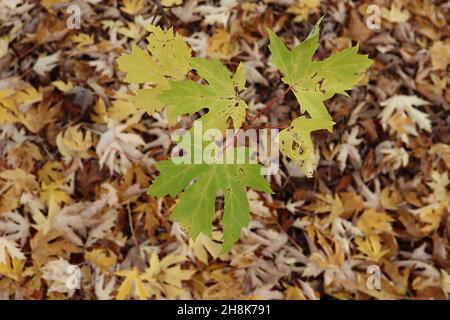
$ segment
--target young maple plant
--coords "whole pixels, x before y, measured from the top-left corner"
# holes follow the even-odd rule
[[[221,61],[194,57],[189,46],[183,38],[172,30],[164,31],[159,27],[149,25],[147,53],[134,44],[130,54],[124,54],[116,60],[120,70],[126,73],[125,82],[134,84],[137,89],[132,99],[137,108],[144,109],[150,116],[166,107],[169,125],[174,125],[179,116],[196,113],[206,108],[208,112],[195,121],[200,121],[204,130],[213,129],[225,131],[231,122],[235,131],[247,125],[247,104],[241,97],[246,81],[243,65],[239,64],[233,76]],[[279,37],[269,30],[271,61],[283,74],[282,81],[287,87],[284,93],[293,92],[300,106],[300,116],[293,120],[289,127],[279,132],[278,139],[281,153],[298,164],[307,177],[311,177],[317,162],[310,132],[325,129],[332,133],[334,123],[323,102],[337,94],[344,94],[357,84],[362,75],[372,62],[367,56],[358,54],[358,45],[339,52],[321,61],[314,61],[313,56],[319,45],[320,19],[306,39],[292,50],[288,49]],[[174,207],[171,217],[194,239],[201,233],[207,236],[212,236],[212,226],[215,216],[215,205],[218,192],[222,192],[224,198],[222,251],[227,252],[240,237],[241,229],[247,226],[249,221],[249,205],[246,192],[247,187],[263,192],[272,193],[267,181],[260,173],[261,166],[257,164],[231,164],[213,163],[183,164],[169,159],[158,163],[156,167],[160,173],[149,188],[148,193],[158,197],[171,196],[180,198]],[[203,84],[186,79],[192,68],[208,84]],[[237,151],[234,142],[230,147]]]

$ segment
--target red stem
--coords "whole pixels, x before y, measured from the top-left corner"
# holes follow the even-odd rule
[[[259,111],[255,116],[250,119],[250,125],[263,114],[269,110],[271,108],[282,98],[291,90],[291,87],[289,87],[285,90],[279,95],[273,98],[266,104],[264,108]]]
[[[249,128],[254,128],[252,125],[255,120],[257,119],[271,108],[282,98],[290,91],[291,91],[291,87],[289,86],[288,88],[283,91],[280,95],[278,95],[270,100],[254,117],[251,117],[247,109],[246,112],[246,117],[250,119],[248,124],[244,124],[244,130],[248,129]],[[269,124],[267,125],[263,125],[256,128],[267,129],[283,129],[289,127],[287,126],[273,126]],[[236,141],[237,137],[236,133],[235,133],[232,138],[232,139],[225,147],[226,150],[231,144],[234,145]]]
[[[253,127],[251,128],[258,129],[285,129],[289,127],[288,125],[272,125],[268,124],[270,125],[264,125]]]

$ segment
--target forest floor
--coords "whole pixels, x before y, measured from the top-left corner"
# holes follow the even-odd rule
[[[0,0],[0,299],[312,299],[448,299],[450,292],[450,218],[449,214],[450,124],[450,4],[446,1],[407,0],[389,1],[276,0],[250,1],[224,0],[98,0],[76,1],[53,0]],[[219,218],[223,211],[219,200],[213,240],[201,235],[193,241],[169,218],[175,199],[150,197],[145,191],[159,172],[153,164],[169,157],[172,144],[164,112],[150,116],[130,103],[130,92],[115,60],[145,38],[148,23],[175,30],[184,37],[198,57],[218,58],[232,70],[243,60],[247,78],[245,98],[253,116],[284,88],[277,70],[270,64],[267,28],[273,30],[291,48],[303,40],[322,16],[320,46],[315,58],[321,59],[358,43],[361,51],[375,61],[359,84],[345,96],[339,94],[325,103],[335,123],[333,133],[321,131],[313,135],[318,163],[313,178],[306,178],[295,164],[282,158],[280,171],[269,177],[273,195],[248,190],[252,219],[229,254],[221,254]],[[259,118],[257,123],[286,125],[299,110],[294,94],[288,94]],[[80,9],[80,29],[73,28],[73,15]],[[189,125],[191,119],[186,116],[180,125]]]

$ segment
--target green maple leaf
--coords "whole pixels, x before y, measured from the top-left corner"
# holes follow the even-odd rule
[[[294,120],[290,127],[280,132],[278,137],[280,144],[280,151],[286,156],[299,163],[306,176],[311,177],[316,163],[313,144],[310,135],[312,131],[325,129],[331,132],[334,123],[323,102],[337,94],[347,95],[346,91],[352,88],[358,83],[361,76],[373,62],[365,55],[357,54],[358,45],[334,54],[322,61],[313,61],[313,56],[319,45],[320,19],[305,40],[292,50],[288,49],[278,36],[269,30],[270,43],[269,48],[272,53],[272,63],[279,68],[283,76],[282,80],[291,87],[301,107],[301,113],[307,112],[311,118],[301,117]]]
[[[240,92],[245,89],[245,74],[242,64],[239,65],[233,78],[231,78],[228,69],[218,60],[209,60],[201,58],[191,58],[191,65],[203,79],[207,80],[208,86],[188,80],[186,81],[170,81],[170,88],[161,93],[160,98],[168,107],[169,119],[174,119],[178,116],[185,114],[191,114],[199,111],[204,108],[208,108],[208,113],[201,118],[204,129],[215,128],[221,130],[226,129],[228,119],[232,119],[234,128],[239,128],[245,119],[245,112],[247,105],[239,96]]]
[[[264,192],[272,193],[267,180],[260,175],[261,166],[254,164],[176,164],[170,160],[166,160],[155,165],[160,173],[148,190],[149,194],[159,197],[167,195],[174,197],[180,193],[180,199],[174,208],[171,218],[179,222],[182,228],[194,239],[201,233],[210,237],[212,233],[212,225],[215,215],[216,192],[222,191],[224,195],[224,212],[221,222],[223,226],[223,252],[228,251],[239,238],[242,228],[247,226],[249,221],[249,206],[246,191],[246,186]]]
[[[147,88],[136,90],[135,95],[132,99],[133,102],[138,108],[146,110],[150,115],[161,110],[165,104],[158,99],[161,92],[169,87],[169,80],[183,80],[190,69],[191,50],[184,39],[178,33],[174,33],[172,28],[167,31],[163,31],[160,27],[150,25],[146,28],[150,33],[147,39],[149,43],[147,47],[148,53],[140,48],[136,45],[132,46],[131,54],[122,54],[117,60],[118,65],[120,70],[126,72],[125,82],[140,84],[146,84]]]
[[[327,119],[321,119],[307,118],[304,116],[300,116],[294,120],[289,128],[282,130],[279,134],[278,138],[280,142],[280,151],[286,156],[299,163],[303,171],[308,177],[312,177],[314,168],[316,164],[316,160],[314,152],[314,146],[311,137],[311,132],[317,130],[326,129],[331,133],[334,122]]]
[[[357,45],[337,53],[322,61],[313,61],[312,58],[319,45],[318,41],[320,30],[319,25],[321,20],[319,20],[307,38],[290,52],[279,37],[269,30],[270,43],[269,48],[272,54],[272,63],[279,68],[283,75],[283,82],[291,86],[294,93],[303,111],[308,113],[313,118],[319,118],[332,119],[323,102],[336,94],[340,94],[347,95],[345,90],[350,90],[358,83],[362,73],[373,63],[366,55],[357,54],[359,46]]]

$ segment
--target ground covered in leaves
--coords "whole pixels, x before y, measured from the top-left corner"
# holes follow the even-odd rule
[[[449,215],[450,121],[450,59],[449,4],[445,1],[400,0],[393,1],[266,0],[262,1],[211,0],[91,0],[70,2],[79,6],[82,14],[80,30],[67,28],[69,0],[0,0],[0,298],[5,299],[253,299],[316,299],[320,298],[357,299],[448,299],[450,292],[450,219]],[[360,84],[346,96],[337,96],[326,103],[335,123],[334,132],[314,134],[318,164],[313,178],[305,178],[297,166],[284,158],[279,173],[269,177],[274,195],[248,191],[252,221],[230,253],[221,255],[220,243],[202,236],[191,241],[169,217],[175,200],[153,198],[145,192],[158,173],[153,164],[168,157],[171,149],[170,132],[164,112],[151,117],[130,102],[131,92],[123,82],[124,74],[118,71],[115,60],[135,43],[142,44],[148,23],[174,29],[185,37],[197,56],[219,58],[232,69],[244,60],[248,88],[245,98],[253,115],[284,90],[276,69],[269,62],[267,27],[275,32],[292,47],[305,38],[319,17],[324,16],[317,58],[321,59],[359,42],[361,51],[375,61]],[[260,118],[259,122],[286,125],[299,110],[294,96],[289,94]],[[367,28],[368,6],[379,5],[381,16],[379,31]],[[373,270],[380,272],[381,289],[367,284]],[[189,127],[193,119],[184,116],[178,126]],[[213,237],[221,238],[219,223]],[[79,273],[81,278],[79,285],[73,277]],[[223,208],[218,202],[218,219]]]

